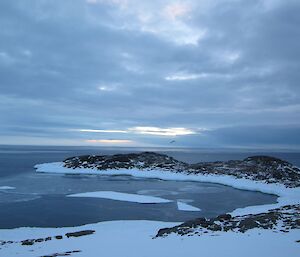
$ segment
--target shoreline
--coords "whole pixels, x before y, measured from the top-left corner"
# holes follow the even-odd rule
[[[131,176],[141,178],[177,181],[183,181],[200,182],[220,184],[242,190],[255,191],[267,194],[270,194],[278,196],[277,203],[271,204],[251,206],[236,209],[229,214],[235,215],[256,214],[270,210],[270,209],[279,208],[285,205],[296,204],[300,204],[300,188],[289,188],[280,183],[269,184],[244,178],[236,178],[232,176],[226,175],[189,174],[185,172],[174,172],[156,169],[147,169],[143,170],[139,169],[122,169],[100,170],[93,168],[79,168],[73,169],[64,167],[64,162],[55,162],[53,163],[35,164],[36,172],[41,173],[78,175],[94,175]]]

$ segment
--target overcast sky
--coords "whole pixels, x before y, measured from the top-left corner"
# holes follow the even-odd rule
[[[300,0],[98,0],[0,0],[0,144],[93,145],[227,147],[300,149]]]

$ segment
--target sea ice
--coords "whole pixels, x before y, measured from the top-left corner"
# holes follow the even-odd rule
[[[178,210],[185,211],[200,211],[202,210],[196,207],[180,201],[177,201],[177,204]]]
[[[157,197],[135,194],[126,193],[110,191],[97,191],[95,192],[90,192],[74,194],[68,195],[68,197],[86,197],[99,198],[110,199],[114,200],[131,202],[142,203],[168,203],[173,201]]]

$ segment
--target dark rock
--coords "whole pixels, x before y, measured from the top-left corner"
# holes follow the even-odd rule
[[[69,238],[70,237],[78,237],[88,235],[95,233],[95,230],[83,230],[85,231],[81,231],[69,233],[64,234]]]
[[[95,156],[89,155],[81,156],[69,158],[64,161],[65,167],[70,168],[95,168],[99,170],[114,169],[128,169],[132,168],[145,169],[153,169],[158,168],[166,170],[174,170],[181,171],[185,170],[188,165],[182,162],[178,161],[173,158],[166,155],[152,152],[144,152],[136,154],[135,153],[129,154],[121,154],[111,155]]]
[[[157,233],[156,237],[161,237],[165,235],[170,233],[171,231],[171,229],[169,228],[161,228],[163,229],[159,229],[159,231]],[[177,229],[174,229],[174,233],[176,230]]]
[[[215,224],[214,224],[208,228],[211,230],[214,231],[221,231],[222,229],[221,225]]]
[[[223,221],[229,220],[233,217],[229,214],[221,214],[223,215],[219,215],[217,218],[218,220]]]
[[[54,237],[59,240],[64,238],[62,237],[64,236],[58,235]]]
[[[257,228],[258,226],[258,224],[255,219],[251,218],[247,218],[243,220],[242,220],[239,225],[239,231],[244,232],[250,229]]]
[[[236,231],[244,233],[248,230],[256,228],[265,229],[272,229],[276,232],[288,232],[293,229],[300,229],[300,204],[296,205],[291,205],[278,208],[269,211],[265,213],[244,215],[242,216],[220,215],[216,218],[207,219],[203,218],[196,219],[185,222],[179,225],[174,227],[161,229],[157,234],[157,237],[162,236],[166,236],[171,233],[176,233],[180,235],[185,235],[196,234],[200,235],[204,233],[214,233],[218,231]],[[280,223],[280,226],[276,225]]]
[[[21,241],[21,245],[24,245],[29,246],[34,244],[34,240],[28,239],[26,240]]]
[[[39,257],[51,257],[66,256],[71,256],[73,252],[74,253],[78,253],[82,251],[80,250],[72,250],[74,251],[69,251],[57,253],[54,253],[50,255],[44,255]]]

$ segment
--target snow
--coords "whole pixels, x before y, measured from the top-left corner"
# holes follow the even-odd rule
[[[178,210],[185,211],[200,211],[202,210],[198,208],[193,206],[180,201],[177,201],[177,206]]]
[[[0,190],[10,190],[15,189],[15,187],[7,186],[0,186]]]
[[[95,192],[90,192],[74,194],[68,195],[68,197],[84,197],[101,198],[110,199],[114,200],[131,202],[142,203],[166,203],[171,202],[173,201],[157,197],[151,196],[142,195],[125,193],[110,191],[99,191]]]
[[[81,257],[94,257],[98,256],[113,257],[144,257],[165,256],[180,257],[184,256],[195,257],[203,256],[208,257],[251,257],[256,256],[260,257],[265,256],[279,257],[288,256],[299,256],[300,252],[299,243],[294,242],[299,239],[299,231],[292,231],[288,233],[275,233],[269,230],[263,230],[255,229],[243,234],[239,233],[218,232],[216,236],[209,235],[205,235],[189,237],[183,237],[173,234],[164,238],[153,238],[156,234],[159,228],[177,225],[176,223],[169,223],[153,221],[110,221],[73,228],[22,228],[10,230],[0,230],[0,238],[3,240],[20,240],[34,238],[44,238],[48,236],[63,235],[68,232],[73,232],[83,230],[92,229],[96,231],[94,234],[75,238],[64,238],[60,240],[53,239],[49,241],[35,244],[31,246],[23,246],[19,243],[7,244],[0,247],[0,256],[8,257],[13,256],[32,257],[49,255],[74,250],[80,250],[81,252],[71,255]]]

